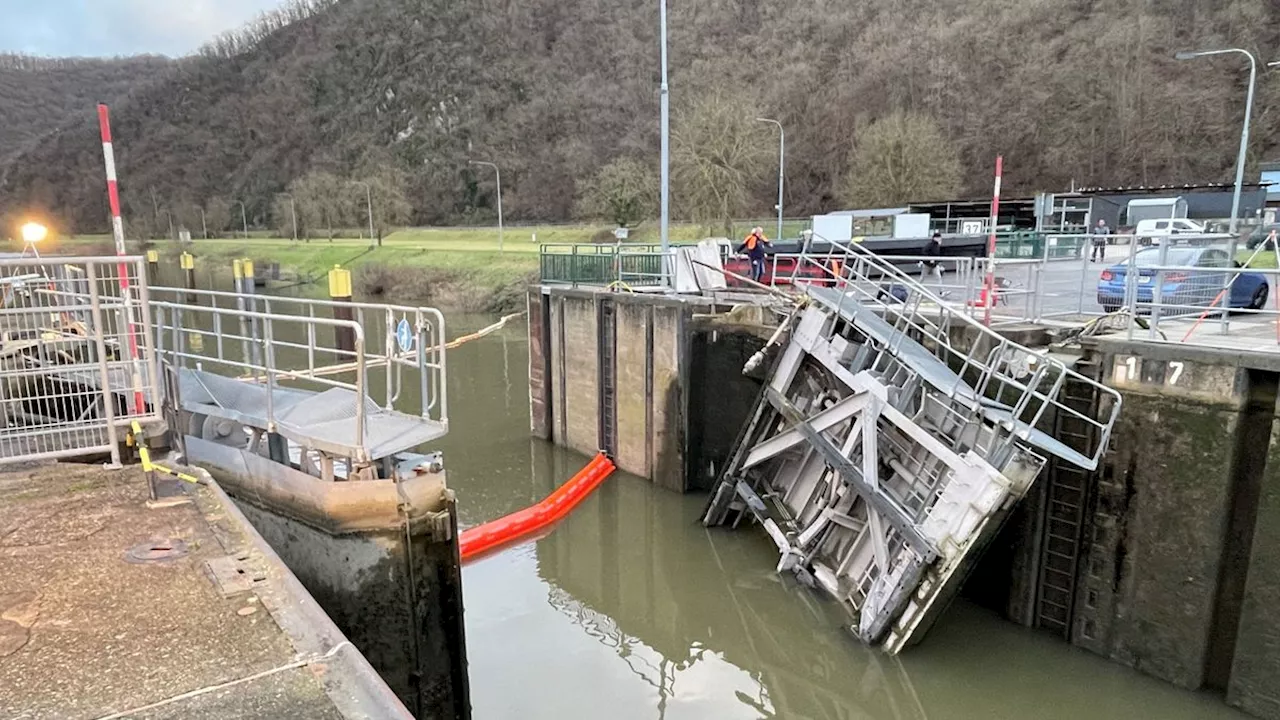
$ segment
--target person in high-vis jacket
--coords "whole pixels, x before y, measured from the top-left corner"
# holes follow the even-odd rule
[[[750,260],[751,272],[751,279],[756,282],[760,282],[764,273],[766,250],[770,245],[769,241],[765,236],[761,227],[755,227],[736,251],[746,254]]]

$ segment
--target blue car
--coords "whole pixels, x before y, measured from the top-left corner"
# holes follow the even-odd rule
[[[1163,267],[1180,269],[1164,271],[1161,304],[1204,307],[1210,306],[1234,273],[1202,270],[1197,268],[1240,268],[1225,249],[1208,247],[1173,247],[1168,249]],[[1135,265],[1139,274],[1136,290],[1138,306],[1150,305],[1153,301],[1157,272],[1151,268],[1160,266],[1160,247],[1140,250],[1129,260],[1113,265],[1103,271],[1097,285],[1097,300],[1106,312],[1113,312],[1125,304],[1127,273]],[[1227,308],[1262,309],[1268,297],[1269,289],[1266,277],[1259,273],[1242,271],[1231,287]],[[1179,309],[1171,308],[1165,312],[1177,313]]]

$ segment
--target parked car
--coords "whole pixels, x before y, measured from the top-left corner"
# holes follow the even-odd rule
[[[1166,270],[1163,277],[1162,302],[1174,305],[1209,306],[1234,274],[1207,270],[1211,268],[1239,268],[1240,264],[1230,257],[1228,251],[1214,247],[1172,247],[1167,250],[1164,266],[1182,268],[1186,270]],[[1149,248],[1138,251],[1131,259],[1111,266],[1103,271],[1097,285],[1097,301],[1108,312],[1114,312],[1125,303],[1127,275],[1131,267],[1136,266],[1139,274],[1136,291],[1138,304],[1150,304],[1153,300],[1157,272],[1152,268],[1160,266],[1160,248]],[[1227,308],[1261,309],[1267,301],[1269,288],[1266,277],[1256,272],[1242,271],[1231,287]]]
[[[1269,236],[1271,232],[1276,232],[1280,238],[1280,224],[1270,224],[1268,225],[1262,225],[1254,229],[1252,233],[1246,238],[1246,247],[1251,250],[1257,248]]]
[[[1175,235],[1202,235],[1207,233],[1205,226],[1192,220],[1176,218],[1168,219],[1152,219],[1139,221],[1135,229],[1139,244],[1146,245],[1159,244],[1162,239]]]

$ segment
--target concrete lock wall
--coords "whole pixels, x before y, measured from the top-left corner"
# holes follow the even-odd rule
[[[531,433],[588,455],[602,449],[609,451],[621,469],[678,492],[709,488],[709,469],[720,467],[759,393],[759,381],[742,378],[742,367],[771,331],[763,326],[720,325],[701,317],[716,309],[707,301],[569,289],[533,287],[529,292]]]
[[[1228,702],[1260,717],[1280,718],[1280,695],[1274,681],[1280,674],[1280,616],[1273,611],[1280,599],[1280,460],[1276,404],[1280,366],[1273,359],[1174,346],[1155,346],[1106,341],[1100,343],[1099,369],[1107,383],[1123,392],[1124,406],[1096,481],[1088,515],[1070,638],[1072,643],[1184,688],[1225,691]]]

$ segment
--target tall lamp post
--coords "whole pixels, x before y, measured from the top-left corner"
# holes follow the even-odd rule
[[[661,66],[660,97],[660,145],[661,149],[660,172],[660,231],[662,258],[662,283],[665,288],[668,284],[667,256],[670,250],[669,232],[670,216],[670,142],[668,64],[667,51],[667,0],[660,0]]]
[[[294,196],[289,193],[280,193],[280,197],[285,197],[289,198],[292,223],[293,240],[295,243],[298,239],[298,230],[296,212],[296,204]]]
[[[242,220],[245,240],[246,238],[247,240],[249,235],[248,231],[247,218],[247,214],[245,205],[243,201],[236,201],[237,204],[240,205],[242,213]]]
[[[502,188],[501,184],[500,171],[497,165],[491,162],[483,161],[477,161],[471,160],[470,164],[475,165],[479,165],[493,168],[496,180],[497,200],[498,226],[499,252],[502,253],[504,246],[504,229],[502,203]]]
[[[1229,226],[1229,232],[1234,235],[1237,231],[1244,171],[1246,162],[1251,118],[1256,84],[1257,64],[1256,58],[1249,51],[1238,48],[1202,51],[1181,51],[1175,54],[1176,60],[1189,60],[1201,57],[1229,54],[1241,54],[1248,58],[1250,65],[1250,75],[1245,114],[1238,155],[1231,216]]]
[[[783,212],[785,157],[785,131],[781,123],[777,120],[765,118],[757,118],[758,122],[773,124],[778,127],[780,134],[779,167],[778,180],[778,193],[777,208],[778,214],[776,239],[780,242],[783,238]]]
[[[374,238],[374,219],[371,195],[371,187],[370,183],[359,181],[354,181],[354,184],[363,186],[366,191],[367,211],[368,218],[369,232],[371,242],[376,242],[380,247],[381,243],[380,238]]]

